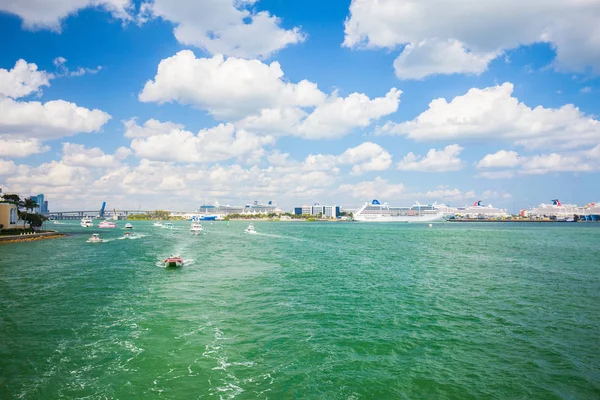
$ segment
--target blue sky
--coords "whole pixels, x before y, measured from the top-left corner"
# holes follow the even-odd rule
[[[597,185],[600,162],[599,82],[600,60],[600,6],[595,2],[556,0],[525,6],[514,0],[481,2],[457,0],[446,10],[433,0],[406,0],[304,1],[262,0],[182,1],[75,0],[0,2],[0,33],[5,39],[0,57],[0,184],[5,192],[46,193],[54,210],[96,206],[102,200],[114,207],[192,210],[204,202],[239,203],[274,200],[285,209],[305,203],[333,203],[353,207],[373,198],[395,204],[444,202],[456,206],[480,200],[513,210],[554,199],[581,204],[600,200]]]

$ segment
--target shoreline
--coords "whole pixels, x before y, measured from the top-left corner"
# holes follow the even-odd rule
[[[18,235],[0,236],[0,244],[15,243],[27,242],[43,240],[55,239],[65,237],[68,235],[64,233],[60,233],[56,231],[47,231],[49,232],[38,233],[26,235]]]
[[[446,222],[461,223],[467,223],[471,222],[482,223],[486,223],[490,222],[497,223],[596,223],[600,221],[571,221],[567,222],[567,221],[543,220],[520,220],[516,219],[510,220],[505,220],[483,219],[451,219]]]

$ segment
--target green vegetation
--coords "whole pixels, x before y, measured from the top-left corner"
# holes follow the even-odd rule
[[[31,213],[28,211],[32,211],[38,207],[38,205],[36,201],[30,198],[22,200],[18,194],[5,194],[3,197],[5,202],[6,201],[17,205],[18,212],[18,216],[23,222],[23,228],[18,228],[2,230],[2,235],[25,233],[33,232],[35,228],[40,228],[47,219],[47,218],[38,213]],[[26,230],[25,225],[29,222],[30,228]],[[25,212],[19,210],[25,208]],[[0,229],[2,229],[1,225]],[[13,233],[6,233],[11,232]]]
[[[157,210],[151,212],[136,214],[132,214],[128,215],[127,219],[130,220],[184,220],[180,217],[171,217],[171,211]]]

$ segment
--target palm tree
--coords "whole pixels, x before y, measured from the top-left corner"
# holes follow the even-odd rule
[[[24,220],[24,224],[23,229],[25,229],[25,224],[27,219],[28,213],[29,210],[33,211],[37,206],[37,204],[36,200],[29,198],[28,198],[24,200],[23,205],[26,211],[25,216],[23,219]]]

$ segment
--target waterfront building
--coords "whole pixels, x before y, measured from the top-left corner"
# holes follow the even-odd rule
[[[300,207],[294,207],[294,215],[305,215],[320,216],[330,218],[336,218],[340,216],[340,206],[334,205],[330,206],[316,203],[313,205],[304,205]]]
[[[22,227],[22,225],[18,225],[18,209],[16,204],[12,202],[6,201],[0,201],[0,224],[4,227],[1,229],[8,229]]]

